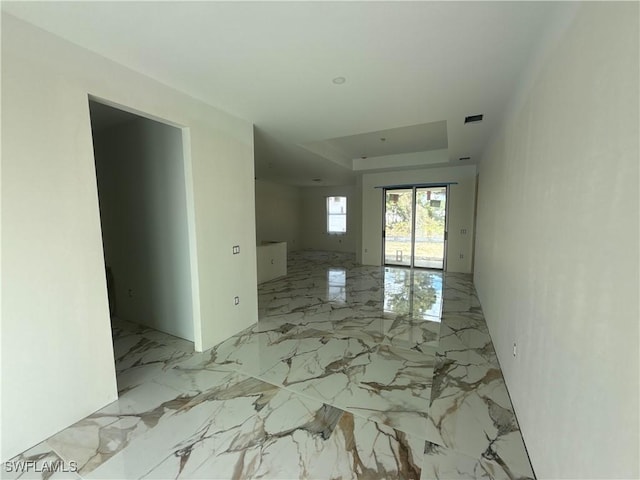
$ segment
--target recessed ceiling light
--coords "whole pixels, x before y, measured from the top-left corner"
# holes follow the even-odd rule
[[[469,160],[472,158],[470,157],[461,157],[460,156],[459,161],[464,161]]]
[[[320,182],[323,180],[320,178],[315,178],[311,180],[314,182]]]
[[[341,85],[345,83],[347,78],[340,76],[332,79],[332,82],[337,85]]]
[[[476,115],[466,116],[465,119],[464,123],[466,124],[469,123],[475,123],[479,122],[483,120],[483,114],[480,114]]]

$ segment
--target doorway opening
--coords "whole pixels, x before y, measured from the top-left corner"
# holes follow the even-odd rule
[[[103,104],[90,98],[89,103],[106,277],[119,391],[129,386],[123,383],[133,365],[142,366],[144,361],[131,355],[152,355],[160,361],[162,342],[193,351],[194,332],[190,251],[182,129]],[[158,335],[158,331],[168,335]]]
[[[384,190],[384,200],[383,261],[384,265],[446,270],[447,216],[448,185],[437,185],[435,186],[419,186],[396,188],[389,188]]]

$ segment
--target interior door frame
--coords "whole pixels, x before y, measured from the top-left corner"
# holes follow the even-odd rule
[[[382,222],[382,260],[381,264],[384,266],[401,267],[413,269],[415,268],[446,271],[448,255],[448,233],[450,184],[446,183],[435,183],[433,184],[416,184],[392,186],[382,188],[383,215]],[[428,189],[430,188],[445,188],[445,215],[444,224],[443,257],[442,268],[415,267],[415,247],[416,223],[417,189]],[[409,266],[403,265],[388,264],[386,261],[386,229],[387,207],[387,192],[397,190],[410,190],[412,191],[412,199],[411,203],[412,207],[411,234],[411,257]]]

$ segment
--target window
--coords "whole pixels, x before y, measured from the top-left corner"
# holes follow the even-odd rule
[[[330,234],[344,234],[347,230],[347,197],[341,196],[334,196],[330,197],[327,197],[327,232]]]

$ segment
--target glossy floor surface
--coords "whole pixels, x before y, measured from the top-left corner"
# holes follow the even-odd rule
[[[13,460],[30,460],[39,465],[67,466],[77,461],[78,472],[31,472],[21,478],[213,478],[317,479],[342,478],[391,479],[532,478],[533,474],[470,275],[430,271],[358,266],[349,255],[318,252],[304,252],[291,255],[288,276],[259,286],[259,322],[204,353],[194,353],[190,342],[120,320],[114,323],[114,342],[120,399],[66,429]],[[19,474],[3,472],[3,478],[19,478]]]

